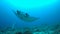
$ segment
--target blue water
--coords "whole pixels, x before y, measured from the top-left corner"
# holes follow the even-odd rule
[[[32,0],[29,2],[29,4],[27,4],[28,3],[28,0],[26,0],[26,1],[24,0],[23,1],[20,1],[20,3],[19,3],[19,0],[15,0],[15,1],[14,0],[0,0],[0,28],[5,28],[5,27],[12,27],[14,23],[15,25],[16,29],[17,27],[33,27],[33,26],[40,26],[41,25],[42,26],[41,24],[53,25],[54,24],[60,23],[60,4],[59,3],[60,3],[58,0],[54,0],[53,1],[52,0],[49,2],[46,0],[46,2],[45,2],[45,0],[42,1],[42,0],[40,2],[38,2],[39,0],[36,0],[35,2],[33,2],[34,0],[33,1]],[[33,22],[26,22],[20,19],[13,12],[12,10],[16,11],[16,10],[21,10],[22,12],[28,13],[30,15],[34,17],[36,17],[41,19],[36,20],[36,21],[33,21]],[[23,3],[25,1],[25,3]],[[17,1],[17,2],[16,1]],[[37,2],[36,1],[37,1]],[[36,3],[35,2],[36,2]],[[47,2],[47,3],[46,3]],[[15,23],[16,23],[16,24]]]

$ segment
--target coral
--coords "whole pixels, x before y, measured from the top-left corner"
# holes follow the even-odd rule
[[[25,31],[24,34],[32,34],[32,32],[30,31]]]
[[[4,32],[2,29],[0,32]]]
[[[60,28],[59,30],[55,30],[53,34],[60,34]]]
[[[17,32],[14,34],[22,34],[22,32]]]

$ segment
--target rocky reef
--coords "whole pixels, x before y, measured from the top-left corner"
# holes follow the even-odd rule
[[[0,30],[0,34],[60,34],[60,25],[58,23],[57,25],[53,25],[49,26],[45,25],[47,26],[43,25],[45,26],[35,26],[32,28],[28,27],[22,28],[16,28],[14,29],[6,28],[6,30]]]

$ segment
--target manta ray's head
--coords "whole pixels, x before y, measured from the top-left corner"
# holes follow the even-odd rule
[[[17,12],[16,12],[18,15],[21,14],[21,11],[17,10]]]

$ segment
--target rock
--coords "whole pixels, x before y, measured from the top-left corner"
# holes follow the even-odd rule
[[[22,32],[17,32],[14,34],[22,34]]]
[[[32,34],[47,34],[44,32],[35,32]]]
[[[25,31],[24,34],[31,34],[33,33],[29,31]]]

